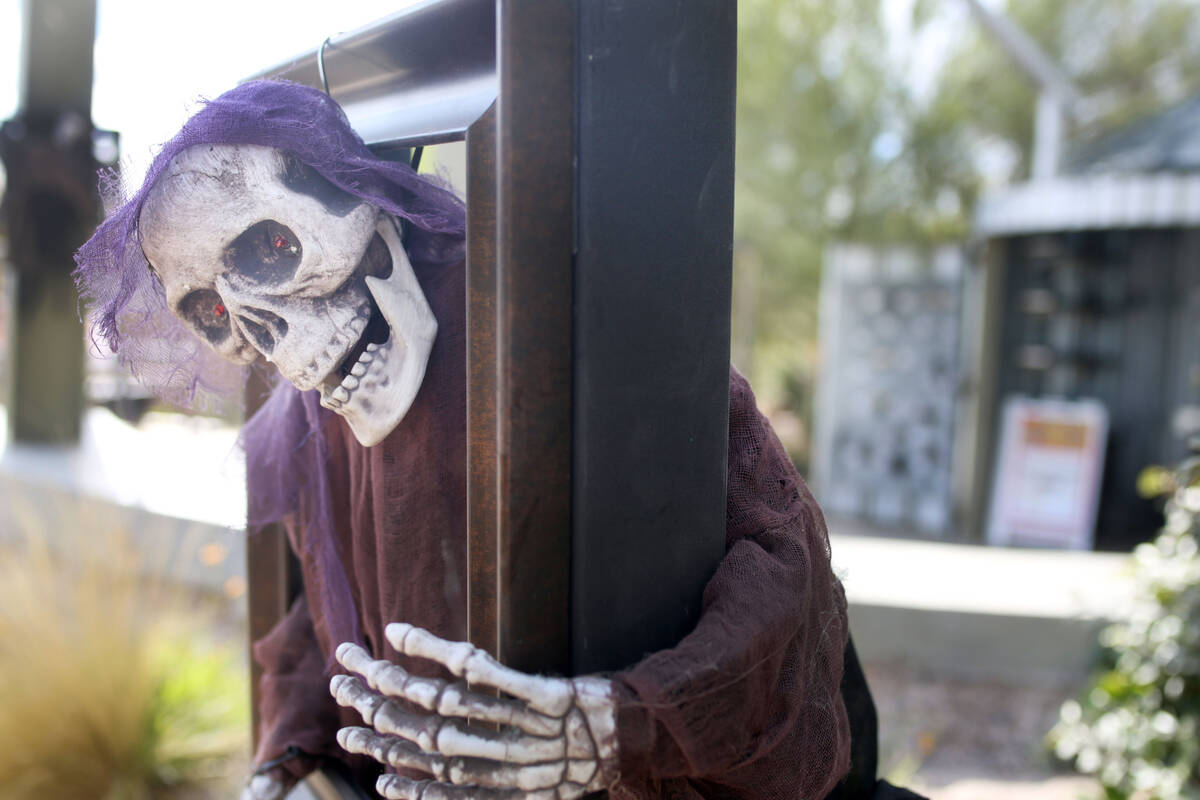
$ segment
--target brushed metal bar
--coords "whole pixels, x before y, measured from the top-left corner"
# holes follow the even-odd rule
[[[345,110],[353,126],[371,146],[403,146],[463,140],[467,129],[488,110],[497,97],[496,38],[496,10],[493,0],[428,0],[359,29],[331,37],[323,55],[330,93]],[[322,88],[318,67],[318,46],[250,78],[277,78]]]

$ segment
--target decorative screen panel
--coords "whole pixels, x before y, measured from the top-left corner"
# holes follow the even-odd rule
[[[882,525],[945,534],[951,525],[951,461],[959,370],[963,256],[957,248],[943,248],[924,254],[911,249],[837,245],[827,252],[821,299],[821,350],[823,357],[817,410],[814,485],[826,513],[860,518]]]

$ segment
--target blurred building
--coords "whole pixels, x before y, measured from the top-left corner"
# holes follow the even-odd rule
[[[960,375],[964,255],[961,247],[943,247],[931,253],[904,247],[881,248],[838,244],[826,253],[822,286],[820,336],[824,367],[816,405],[817,422],[812,473],[826,513],[862,518],[882,526],[908,528],[940,538],[954,536],[953,454]]]
[[[961,280],[943,281],[943,288],[956,294],[944,313],[959,309],[955,332],[924,339],[913,335],[929,325],[905,310],[905,291],[885,266],[896,255],[834,248],[827,263],[827,287],[859,281],[856,292],[826,291],[822,309],[828,358],[819,419],[815,477],[821,497],[832,512],[962,540],[984,540],[995,492],[1005,404],[1013,398],[1097,401],[1107,415],[1107,442],[1095,516],[1095,548],[1124,549],[1151,537],[1162,521],[1155,503],[1136,494],[1137,475],[1145,466],[1179,460],[1188,436],[1200,432],[1200,96],[1071,151],[1061,172],[984,196],[976,212],[970,263]],[[857,323],[837,333],[827,320],[859,313],[863,299],[882,298],[878,311],[891,327],[868,344],[873,328]],[[855,385],[856,375],[881,368],[890,375],[886,386]],[[848,492],[846,479],[861,475],[860,493]],[[933,494],[913,484],[918,471],[927,485],[940,487]],[[926,274],[936,275],[939,256],[930,254]],[[888,498],[899,487],[906,492],[898,503]],[[936,378],[932,367],[939,364],[947,380]]]
[[[1108,411],[1110,430],[1096,526],[1098,548],[1123,548],[1150,537],[1161,521],[1154,504],[1136,494],[1137,473],[1150,464],[1175,462],[1184,454],[1186,437],[1197,432],[1200,409],[1200,95],[1074,151],[1059,178],[1023,184],[983,199],[976,218],[976,235],[984,244],[993,325],[984,332],[990,391],[997,399],[1016,394],[1035,397],[1097,398]],[[995,429],[982,432],[992,450]]]

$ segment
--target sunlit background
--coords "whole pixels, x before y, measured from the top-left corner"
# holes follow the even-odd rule
[[[123,154],[132,166],[131,181],[146,168],[154,146],[170,139],[195,108],[199,98],[215,97],[249,75],[315,48],[327,37],[352,30],[413,4],[415,0],[357,0],[351,3],[295,2],[239,2],[228,0],[200,3],[153,2],[149,0],[102,0],[98,3],[94,62],[93,119],[97,127],[121,132]],[[0,118],[9,119],[17,107],[21,25],[19,0],[0,2],[0,75]]]
[[[1181,797],[1200,793],[1200,561],[1195,540],[1200,482],[1187,442],[1200,431],[1200,1],[1184,0],[987,0],[972,10],[973,0],[740,0],[732,355],[828,515],[835,563],[846,585],[855,635],[880,710],[882,775],[942,798]],[[234,420],[182,415],[155,403],[104,359],[88,357],[89,406],[78,447],[36,446],[0,439],[0,685],[20,687],[24,703],[0,707],[0,798],[67,797],[81,785],[112,784],[108,797],[229,797],[246,764],[244,482]],[[119,134],[123,175],[135,186],[154,152],[198,106],[242,79],[414,3],[99,0],[94,59],[93,122]],[[80,735],[68,760],[58,737],[26,735],[61,697],[89,697],[85,715],[108,719],[112,747]],[[18,114],[22,2],[0,0],[0,121]],[[5,361],[15,283],[7,269],[0,277],[0,364]],[[461,175],[462,147],[432,148],[423,168]],[[76,641],[91,655],[120,650],[125,658],[104,673],[69,655]],[[107,625],[82,637],[79,619],[114,621]],[[12,637],[42,641],[32,661]]]

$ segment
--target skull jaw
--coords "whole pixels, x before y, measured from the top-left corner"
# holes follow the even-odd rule
[[[390,330],[387,341],[379,345],[370,345],[359,362],[366,368],[362,376],[349,376],[337,388],[321,388],[321,404],[344,417],[359,443],[366,447],[374,446],[387,437],[405,417],[421,386],[437,329],[437,323],[417,280],[402,244],[394,220],[382,215],[377,231],[388,247],[393,265],[391,275],[386,279],[367,277],[365,282]]]

